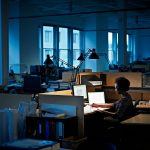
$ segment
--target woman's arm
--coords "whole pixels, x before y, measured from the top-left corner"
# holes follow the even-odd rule
[[[102,108],[110,108],[110,110],[113,104],[112,103],[102,104],[98,104],[94,103],[90,105],[93,107],[97,108],[101,107]]]

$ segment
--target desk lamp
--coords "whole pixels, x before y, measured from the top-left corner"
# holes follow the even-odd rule
[[[95,49],[93,48],[94,49],[89,49],[85,54],[81,53],[77,60],[80,60],[80,64],[75,68],[75,73],[74,82],[76,82],[76,78],[79,73],[80,68],[82,64],[86,59],[89,55],[89,59],[99,59],[99,58],[98,54],[97,54]]]

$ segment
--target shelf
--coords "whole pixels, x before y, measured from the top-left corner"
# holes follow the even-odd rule
[[[28,138],[33,138],[49,140],[54,140],[58,141],[63,139],[64,138],[71,136],[76,136],[77,132],[77,117],[72,117],[66,116],[57,118],[43,117],[31,116],[27,116],[26,119],[26,134]]]

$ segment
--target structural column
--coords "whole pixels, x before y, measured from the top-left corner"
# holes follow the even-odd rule
[[[0,0],[0,83],[1,85],[8,84],[9,72],[9,62],[8,41],[8,0]]]
[[[121,11],[119,14],[118,19],[119,17],[118,22],[118,64],[120,65],[122,64],[127,65],[127,44],[126,40],[127,28],[126,30],[127,24],[127,20],[126,11]],[[123,1],[118,0],[118,7],[124,9],[125,9],[125,0]]]

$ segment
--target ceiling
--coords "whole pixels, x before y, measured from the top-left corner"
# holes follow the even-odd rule
[[[91,16],[89,15],[102,14],[111,14],[109,18],[110,21],[115,22],[116,18],[116,16],[120,13],[125,13],[127,16],[127,20],[128,28],[133,29],[131,28],[142,29],[150,29],[150,0],[124,0],[125,2],[123,5],[123,0],[9,0],[9,7],[11,11],[9,11],[9,19],[19,18],[23,18],[54,17],[58,16],[63,17],[69,16],[73,17],[84,18]],[[19,14],[15,13],[12,13],[13,9],[12,10],[12,5],[15,10],[15,7],[13,6],[17,6],[18,5],[20,9],[19,8],[20,13]]]

